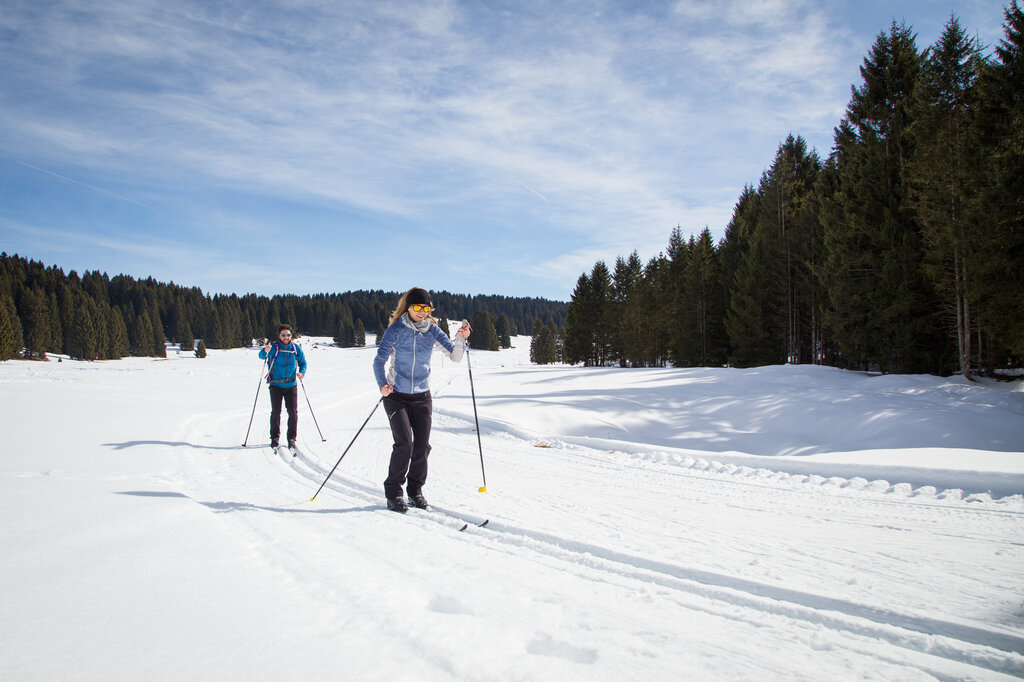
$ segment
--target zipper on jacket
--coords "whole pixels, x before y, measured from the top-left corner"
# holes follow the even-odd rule
[[[419,332],[414,329],[414,335],[412,359],[411,372],[411,378],[410,393],[415,393],[415,378],[416,356],[416,347],[417,345]]]

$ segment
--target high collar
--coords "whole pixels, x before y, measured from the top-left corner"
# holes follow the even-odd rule
[[[408,327],[420,332],[426,332],[430,327],[431,322],[429,317],[424,318],[424,320],[418,323],[414,322],[406,311],[401,317],[400,320]]]

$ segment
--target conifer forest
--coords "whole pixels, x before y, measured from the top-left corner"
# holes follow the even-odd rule
[[[843,118],[834,129],[834,146],[823,160],[797,133],[788,135],[756,185],[743,188],[723,238],[716,244],[708,229],[686,240],[678,227],[671,234],[666,251],[643,264],[637,254],[617,258],[612,268],[602,261],[579,277],[570,303],[560,353],[570,363],[631,366],[749,366],[785,363],[812,363],[896,373],[968,374],[1018,366],[1024,358],[1024,16],[1016,0],[1005,9],[1004,38],[989,52],[952,16],[935,45],[921,49],[911,28],[897,23],[878,35],[863,63]]]
[[[186,288],[179,285],[91,271],[81,274],[5,253],[0,255],[0,359],[45,357],[46,352],[61,353],[77,359],[115,359],[131,355],[165,357],[168,341],[184,349],[245,347],[266,338],[273,338],[278,323],[290,323],[299,335],[332,337],[341,347],[364,345],[366,330],[381,334],[402,292],[358,291],[338,294],[258,296],[254,294],[210,296],[197,287]],[[485,332],[474,338],[474,348],[485,340],[499,348],[496,329],[506,329],[506,335],[529,334],[535,317],[564,320],[566,303],[539,299],[433,293],[438,320],[477,319]]]

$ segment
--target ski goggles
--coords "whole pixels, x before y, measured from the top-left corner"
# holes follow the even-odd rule
[[[289,332],[283,332],[278,335],[282,338],[289,338],[293,335]]]
[[[410,307],[415,312],[424,312],[429,313],[433,310],[432,306],[428,305],[415,304]]]

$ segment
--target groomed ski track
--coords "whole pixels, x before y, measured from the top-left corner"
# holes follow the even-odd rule
[[[304,384],[327,442],[323,442],[301,399],[297,457],[275,454],[268,445],[266,392],[260,393],[248,447],[241,448],[260,365],[254,350],[211,351],[208,358],[3,364],[0,379],[12,441],[0,454],[0,598],[6,613],[0,624],[0,680],[335,680],[1000,680],[1024,678],[1024,504],[1019,444],[1024,442],[1024,394],[932,377],[875,377],[820,367],[780,367],[745,370],[628,370],[530,366],[526,339],[513,350],[472,355],[488,489],[484,494],[466,366],[434,357],[434,426],[427,496],[436,511],[387,512],[382,493],[391,444],[387,420],[378,409],[315,502],[310,500],[378,399],[369,366],[375,348],[340,349],[302,340],[311,366]],[[487,528],[459,527],[487,518]]]
[[[200,453],[183,458],[189,499],[218,515],[228,532],[281,574],[289,589],[304,592],[338,628],[339,647],[347,652],[360,642],[395,642],[395,656],[410,647],[417,653],[417,679],[677,679],[692,672],[694,679],[996,679],[1024,676],[1024,642],[1019,613],[998,613],[1000,603],[1019,602],[1020,585],[1006,584],[997,557],[1008,551],[1019,557],[1024,511],[1020,505],[871,481],[792,475],[724,464],[698,453],[628,453],[552,437],[532,440],[496,420],[480,417],[490,492],[479,495],[479,460],[463,375],[449,371],[437,388],[428,497],[439,513],[413,511],[403,516],[384,509],[381,491],[391,441],[385,418],[372,420],[315,502],[310,499],[374,403],[373,391],[349,390],[317,403],[317,415],[329,442],[320,443],[307,417],[296,457],[278,457],[266,444],[211,460]],[[238,426],[240,413],[196,417],[184,427],[183,442],[207,442]],[[487,518],[490,526],[458,533],[461,521]],[[376,678],[372,659],[361,673]]]

